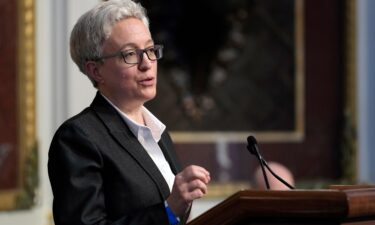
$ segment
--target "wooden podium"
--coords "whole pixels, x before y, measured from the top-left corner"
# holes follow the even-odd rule
[[[375,225],[375,186],[333,186],[329,189],[319,190],[299,190],[277,191],[261,191],[251,190],[239,191],[208,211],[188,223],[188,225],[282,225],[340,225]]]

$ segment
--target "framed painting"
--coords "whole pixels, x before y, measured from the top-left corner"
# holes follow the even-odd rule
[[[35,13],[33,0],[20,0],[16,1],[2,1],[0,9],[0,25],[2,28],[2,34],[0,37],[0,72],[2,79],[2,86],[0,90],[0,210],[22,209],[30,207],[34,204],[35,192],[38,181],[37,164],[37,153],[35,119],[35,52],[34,45],[35,27],[34,23]]]
[[[304,61],[303,34],[303,1],[286,0],[276,1],[235,1],[229,0],[200,2],[198,6],[193,2],[186,0],[170,2],[160,0],[142,2],[148,10],[151,23],[151,31],[156,42],[164,44],[165,52],[163,60],[159,62],[158,97],[147,105],[168,127],[175,142],[188,143],[225,141],[230,142],[245,142],[248,135],[253,134],[263,141],[301,141],[304,137]]]

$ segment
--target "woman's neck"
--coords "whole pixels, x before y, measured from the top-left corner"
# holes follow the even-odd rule
[[[119,109],[123,112],[131,119],[139,124],[145,125],[145,122],[143,117],[143,113],[142,106],[135,109],[129,109],[131,110],[121,108]]]
[[[145,125],[144,119],[143,116],[143,102],[135,101],[131,101],[127,100],[121,101],[117,99],[110,96],[104,94],[105,97],[109,99],[112,103],[113,104],[124,113],[131,119],[136,122],[140,124]]]

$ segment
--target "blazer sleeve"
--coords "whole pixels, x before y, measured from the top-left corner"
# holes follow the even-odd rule
[[[168,218],[165,211],[164,203],[156,204],[142,210],[133,212],[129,215],[125,214],[120,218],[115,221],[109,220],[107,215],[105,201],[105,196],[102,190],[103,184],[102,170],[103,166],[103,160],[101,155],[94,142],[89,139],[87,134],[81,129],[76,126],[64,124],[56,133],[52,141],[49,152],[48,171],[54,197],[53,204],[53,212],[56,225],[86,225],[90,224],[105,225],[117,225],[138,224],[136,225],[168,224]]]

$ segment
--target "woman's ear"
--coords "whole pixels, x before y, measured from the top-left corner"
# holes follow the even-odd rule
[[[95,80],[98,84],[102,82],[103,80],[102,76],[99,70],[99,64],[100,62],[91,61],[87,61],[85,65],[85,67],[87,74],[91,79]]]

